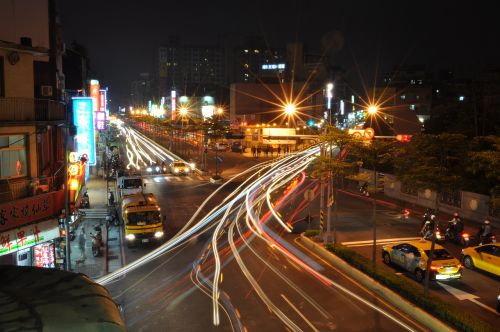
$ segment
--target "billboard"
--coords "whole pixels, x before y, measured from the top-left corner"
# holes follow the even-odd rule
[[[73,105],[73,118],[74,124],[77,129],[77,135],[75,136],[76,144],[76,150],[80,156],[87,155],[88,163],[90,165],[95,165],[96,161],[95,150],[95,136],[93,122],[94,124],[93,98],[89,97],[72,97]]]

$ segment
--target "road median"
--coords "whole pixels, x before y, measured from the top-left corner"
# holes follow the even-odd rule
[[[425,299],[422,289],[416,289],[402,278],[384,266],[380,266],[373,270],[370,260],[345,247],[339,246],[335,249],[337,254],[332,253],[333,246],[328,249],[301,233],[301,240],[304,245],[318,255],[394,306],[430,330],[435,331],[449,331],[455,329],[462,331],[496,331],[493,327],[467,313],[462,312],[432,295]]]

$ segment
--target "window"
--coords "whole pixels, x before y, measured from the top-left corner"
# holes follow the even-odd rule
[[[414,111],[416,108],[415,104],[411,104],[409,107],[409,109]]]
[[[4,63],[3,56],[0,56],[0,97],[4,97],[5,96],[4,81]]]
[[[0,178],[6,178],[23,176],[27,175],[26,139],[25,135],[0,135]]]
[[[453,259],[453,255],[452,257],[449,252],[444,249],[435,249],[433,255],[433,260],[446,260]],[[430,250],[425,250],[426,255],[429,257],[430,255]]]
[[[405,95],[401,95],[400,97],[403,101],[404,99],[405,101],[406,97]]]
[[[459,96],[459,101],[464,101],[465,97],[463,96]]]

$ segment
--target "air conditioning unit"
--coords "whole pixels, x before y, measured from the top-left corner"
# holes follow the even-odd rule
[[[53,93],[53,87],[51,86],[46,85],[42,85],[41,88],[41,96],[46,97],[52,97]]]

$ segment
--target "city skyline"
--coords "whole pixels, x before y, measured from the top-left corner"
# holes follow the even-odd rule
[[[321,3],[287,2],[255,3],[251,6],[223,1],[214,6],[203,2],[190,2],[189,8],[182,4],[151,3],[146,6],[129,1],[98,3],[91,0],[87,7],[75,6],[75,2],[57,2],[58,10],[61,17],[64,37],[67,44],[74,40],[84,45],[88,50],[93,74],[112,87],[111,95],[121,100],[129,93],[130,83],[142,72],[156,73],[159,47],[167,44],[170,36],[179,36],[182,43],[191,45],[232,47],[240,44],[245,36],[257,36],[265,39],[271,47],[284,47],[287,42],[301,41],[310,50],[320,52],[325,43],[330,45],[328,54],[333,64],[342,66],[353,79],[360,79],[360,73],[366,83],[371,84],[375,70],[383,71],[391,70],[394,66],[419,63],[431,64],[435,67],[458,67],[467,69],[480,64],[496,64],[500,54],[499,46],[493,42],[500,29],[493,24],[493,11],[484,6],[475,8],[454,7],[452,2],[433,4],[421,4],[417,7],[411,4],[391,2],[382,4],[346,4],[338,2],[326,6]],[[480,33],[483,38],[475,38]]]

